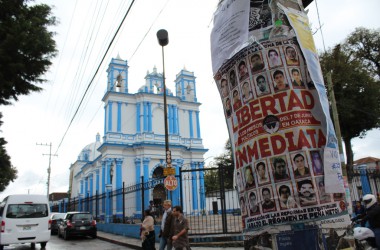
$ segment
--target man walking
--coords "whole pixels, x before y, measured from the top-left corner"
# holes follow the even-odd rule
[[[172,238],[173,242],[173,246],[175,250],[179,250],[190,249],[189,241],[188,236],[188,232],[189,228],[188,221],[183,215],[183,211],[181,206],[175,206],[172,213],[174,217],[173,226],[173,234]]]
[[[166,250],[171,250],[172,248],[172,242],[171,238],[172,234],[171,230],[172,226],[173,216],[171,206],[172,204],[170,200],[165,200],[163,204],[164,210],[165,210],[163,216],[161,224],[160,241],[159,250],[164,250],[166,245]]]

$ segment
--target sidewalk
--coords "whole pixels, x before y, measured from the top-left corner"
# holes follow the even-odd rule
[[[98,239],[106,241],[123,246],[130,247],[128,248],[135,249],[141,249],[141,240],[134,238],[127,237],[119,235],[108,233],[100,231],[97,231],[97,233]],[[210,243],[210,247],[202,246],[199,246],[191,245],[192,250],[193,249],[211,250],[232,249],[230,250],[235,249],[235,250],[239,249],[240,250],[244,248],[242,247],[221,247],[217,246],[215,247],[211,247],[214,244]],[[156,243],[156,249],[159,249],[159,243]]]

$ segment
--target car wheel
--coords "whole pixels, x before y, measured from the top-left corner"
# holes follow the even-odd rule
[[[35,249],[35,243],[31,243],[31,249]]]
[[[41,247],[41,248],[45,248],[47,244],[47,242],[42,242],[40,243]]]
[[[90,236],[95,239],[97,238],[97,233],[95,233]]]
[[[2,245],[0,245],[0,250],[3,250],[4,248],[4,246]]]
[[[68,232],[65,230],[63,234],[63,236],[64,240],[68,240],[69,238]]]

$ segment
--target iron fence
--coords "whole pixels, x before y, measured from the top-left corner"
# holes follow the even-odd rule
[[[199,168],[195,169],[181,169],[180,174],[176,177],[179,179],[180,197],[178,201],[173,201],[173,205],[181,205],[184,209],[184,213],[190,224],[189,235],[217,234],[238,233],[242,232],[242,225],[238,200],[236,190],[224,190],[224,173],[223,169],[209,168]],[[122,188],[98,193],[92,196],[88,195],[62,200],[51,207],[53,212],[84,211],[90,212],[96,219],[100,223],[119,223],[132,224],[141,223],[142,217],[142,211],[147,208],[146,206],[152,198],[152,190],[159,185],[163,186],[164,178],[156,178],[144,183],[142,177],[142,183],[134,185],[125,186],[124,182]],[[207,176],[208,171],[216,171],[215,180],[219,183],[217,190],[213,190],[202,185],[198,190],[194,190],[192,183],[200,178],[204,178],[205,173]],[[163,209],[161,204],[156,204],[154,214],[156,224],[160,224],[163,213]],[[205,199],[200,199],[200,203],[195,210],[193,204],[194,191],[204,195]],[[169,200],[172,194],[166,190],[166,196]],[[137,200],[141,200],[141,204],[136,203]]]

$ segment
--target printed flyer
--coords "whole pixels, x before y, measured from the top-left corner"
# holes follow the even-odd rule
[[[297,227],[309,230],[311,242],[316,242],[318,229],[344,228],[349,222],[345,198],[345,192],[336,136],[330,116],[325,87],[317,53],[306,15],[301,2],[288,0],[254,0],[248,1],[225,0],[220,5],[214,15],[214,26],[211,35],[211,45],[213,72],[223,106],[235,159],[235,178],[241,207],[245,246],[267,246],[277,250],[287,237],[277,237],[277,242],[272,242],[271,234],[285,233]]]

